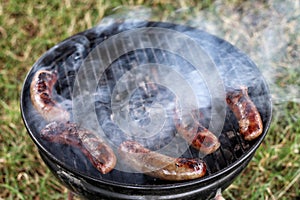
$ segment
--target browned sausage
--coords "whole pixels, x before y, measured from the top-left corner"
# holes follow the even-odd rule
[[[233,112],[237,119],[239,124],[240,133],[243,135],[245,140],[249,140],[249,141],[254,139],[261,135],[263,128],[261,117],[256,107],[248,95],[248,91],[247,87],[243,86],[241,88],[237,89],[231,89],[231,90],[227,92],[226,99],[228,105]]]
[[[214,152],[220,147],[220,143],[217,137],[211,132],[197,121],[192,115],[193,114],[187,114],[181,117],[181,120],[179,117],[178,110],[176,107],[175,112],[175,125],[178,133],[193,147],[201,152],[205,154],[210,154]]]
[[[176,181],[187,180],[199,178],[204,176],[206,172],[206,166],[205,162],[198,158],[175,158],[164,155],[150,150],[144,147],[140,144],[134,141],[124,141],[120,146],[118,151],[121,158],[131,167],[139,172],[144,173],[150,176],[165,180]]]
[[[45,128],[41,130],[41,137],[46,140],[53,142],[70,145],[79,148],[87,157],[93,165],[95,167],[102,173],[105,174],[111,171],[115,167],[117,159],[112,149],[99,137],[92,131],[84,129],[85,128],[80,128],[77,124],[69,122],[50,122]]]
[[[30,87],[31,100],[34,107],[47,121],[68,121],[70,117],[70,114],[60,105],[53,99],[52,95],[52,91],[53,87],[57,80],[57,73],[54,71],[39,70],[34,76]]]

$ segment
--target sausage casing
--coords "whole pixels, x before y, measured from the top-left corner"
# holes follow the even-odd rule
[[[199,178],[204,176],[206,172],[206,166],[205,162],[198,158],[175,158],[164,155],[157,152],[152,151],[144,147],[140,144],[134,141],[124,141],[120,146],[118,152],[121,158],[127,163],[134,169],[138,171],[157,178],[164,180],[174,181],[189,180]]]
[[[206,128],[190,114],[186,114],[179,118],[178,109],[176,109],[175,114],[175,124],[177,131],[189,144],[190,145],[204,154],[210,154],[214,152],[220,147],[220,143],[218,138],[211,132]]]
[[[34,107],[47,121],[67,121],[70,119],[70,115],[68,111],[67,111],[59,104],[53,99],[53,95],[52,94],[53,88],[57,80],[57,72],[55,71],[41,70],[37,71],[32,80],[30,88],[31,100]]]
[[[244,136],[244,139],[249,141],[255,139],[259,136],[260,136],[263,130],[263,126],[260,114],[257,109],[255,105],[250,98],[248,94],[248,90],[247,87],[243,86],[239,89],[232,89],[226,93],[226,101],[229,107],[233,112],[237,119],[239,124],[240,133]]]
[[[105,174],[111,171],[115,167],[117,160],[115,155],[112,149],[98,136],[97,136],[95,132],[79,127],[76,123],[66,122],[50,122],[45,128],[41,130],[41,137],[47,141],[59,143],[73,146],[79,148],[87,157],[93,165],[95,167],[102,173]]]

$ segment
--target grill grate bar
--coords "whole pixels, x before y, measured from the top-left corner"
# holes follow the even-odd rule
[[[221,154],[223,159],[225,162],[226,166],[228,166],[229,165],[228,160],[227,160],[222,146],[220,146],[219,150]]]

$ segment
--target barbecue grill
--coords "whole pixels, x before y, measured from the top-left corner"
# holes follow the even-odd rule
[[[266,135],[270,124],[272,113],[272,107],[269,89],[262,75],[250,58],[235,47],[222,39],[200,30],[186,26],[162,22],[134,22],[120,22],[96,27],[77,34],[61,42],[49,50],[35,63],[25,79],[21,97],[21,108],[23,120],[29,134],[36,145],[43,160],[56,177],[68,188],[73,192],[88,199],[209,199],[214,197],[218,189],[226,189],[248,164]],[[166,181],[151,177],[141,173],[136,173],[120,164],[114,170],[107,174],[102,174],[93,167],[81,151],[76,148],[43,140],[40,135],[40,130],[48,124],[34,109],[30,99],[30,84],[34,74],[38,69],[57,70],[59,78],[54,90],[56,100],[64,106],[73,115],[72,119],[84,126],[88,126],[90,121],[97,122],[96,126],[101,127],[102,135],[115,151],[122,141],[133,138],[156,152],[172,143],[171,151],[177,148],[175,155],[193,157],[201,157],[207,164],[208,169],[205,176],[198,179],[178,182]],[[203,155],[191,147],[181,148],[179,144],[185,144],[174,130],[173,111],[172,106],[179,95],[186,95],[191,99],[197,99],[190,104],[196,105],[199,112],[198,120],[207,127],[217,132],[221,146],[217,151],[209,155]],[[233,87],[243,85],[248,87],[249,94],[261,115],[264,129],[263,134],[253,141],[245,141],[240,134],[237,119],[224,103],[225,99],[218,99],[224,94],[214,88],[220,88],[224,91],[229,87]],[[177,91],[178,82],[185,82],[187,90],[185,94],[181,90]],[[81,98],[91,85],[94,93],[86,98]],[[118,42],[130,44],[135,44],[134,49],[127,46],[126,51],[122,51],[122,46]],[[128,104],[126,114],[122,113],[122,104]],[[204,74],[208,68],[213,68],[214,72],[208,75]],[[182,100],[181,104],[182,108],[191,101]],[[103,70],[98,71],[97,66],[108,66]],[[216,126],[213,122],[217,117],[221,118]],[[124,134],[129,128],[135,134]],[[201,57],[201,64],[197,63],[198,59],[195,52]],[[150,38],[153,31],[156,38]],[[93,67],[83,68],[84,64]],[[162,114],[163,120],[159,116],[154,114]],[[90,81],[90,76],[97,81]],[[136,135],[141,129],[141,135]],[[163,121],[161,126],[158,121]],[[125,122],[131,122],[130,126]],[[96,125],[92,123],[91,128]],[[89,115],[92,109],[93,114]]]

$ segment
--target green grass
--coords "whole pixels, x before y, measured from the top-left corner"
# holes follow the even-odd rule
[[[113,13],[113,9],[121,5],[130,6],[135,5],[152,6],[157,14],[153,19],[160,20],[172,20],[176,22],[184,20],[191,24],[197,15],[203,11],[202,17],[212,23],[207,26],[201,26],[230,41],[238,46],[252,57],[257,64],[264,64],[265,58],[252,49],[259,51],[256,46],[261,36],[259,25],[247,25],[249,16],[256,17],[246,13],[255,13],[260,16],[269,11],[269,4],[256,2],[232,1],[227,1],[223,4],[215,4],[211,1],[207,0],[200,4],[196,1],[128,0],[77,1],[66,0],[40,1],[2,0],[0,4],[0,140],[0,199],[67,199],[67,190],[56,180],[43,163],[34,144],[27,133],[21,119],[19,101],[22,84],[28,71],[36,60],[48,49],[57,43],[74,34],[96,25],[104,17]],[[266,65],[270,70],[272,81],[270,85],[277,102],[274,106],[274,113],[273,120],[269,133],[245,171],[237,179],[223,194],[228,199],[300,199],[300,108],[299,99],[299,63],[300,56],[299,51],[300,37],[299,12],[284,13],[284,9],[278,9],[275,15],[280,15],[280,26],[284,27],[281,38],[285,43],[280,51],[275,51],[272,59]],[[250,3],[256,3],[260,9],[256,10]],[[252,31],[248,36],[247,32],[242,32],[243,28]],[[236,36],[232,28],[241,31]],[[278,100],[277,96],[284,97],[283,102]],[[291,91],[289,85],[297,91]],[[263,24],[260,18],[256,19]],[[286,15],[289,20],[284,20]],[[174,10],[178,11],[175,15]]]

